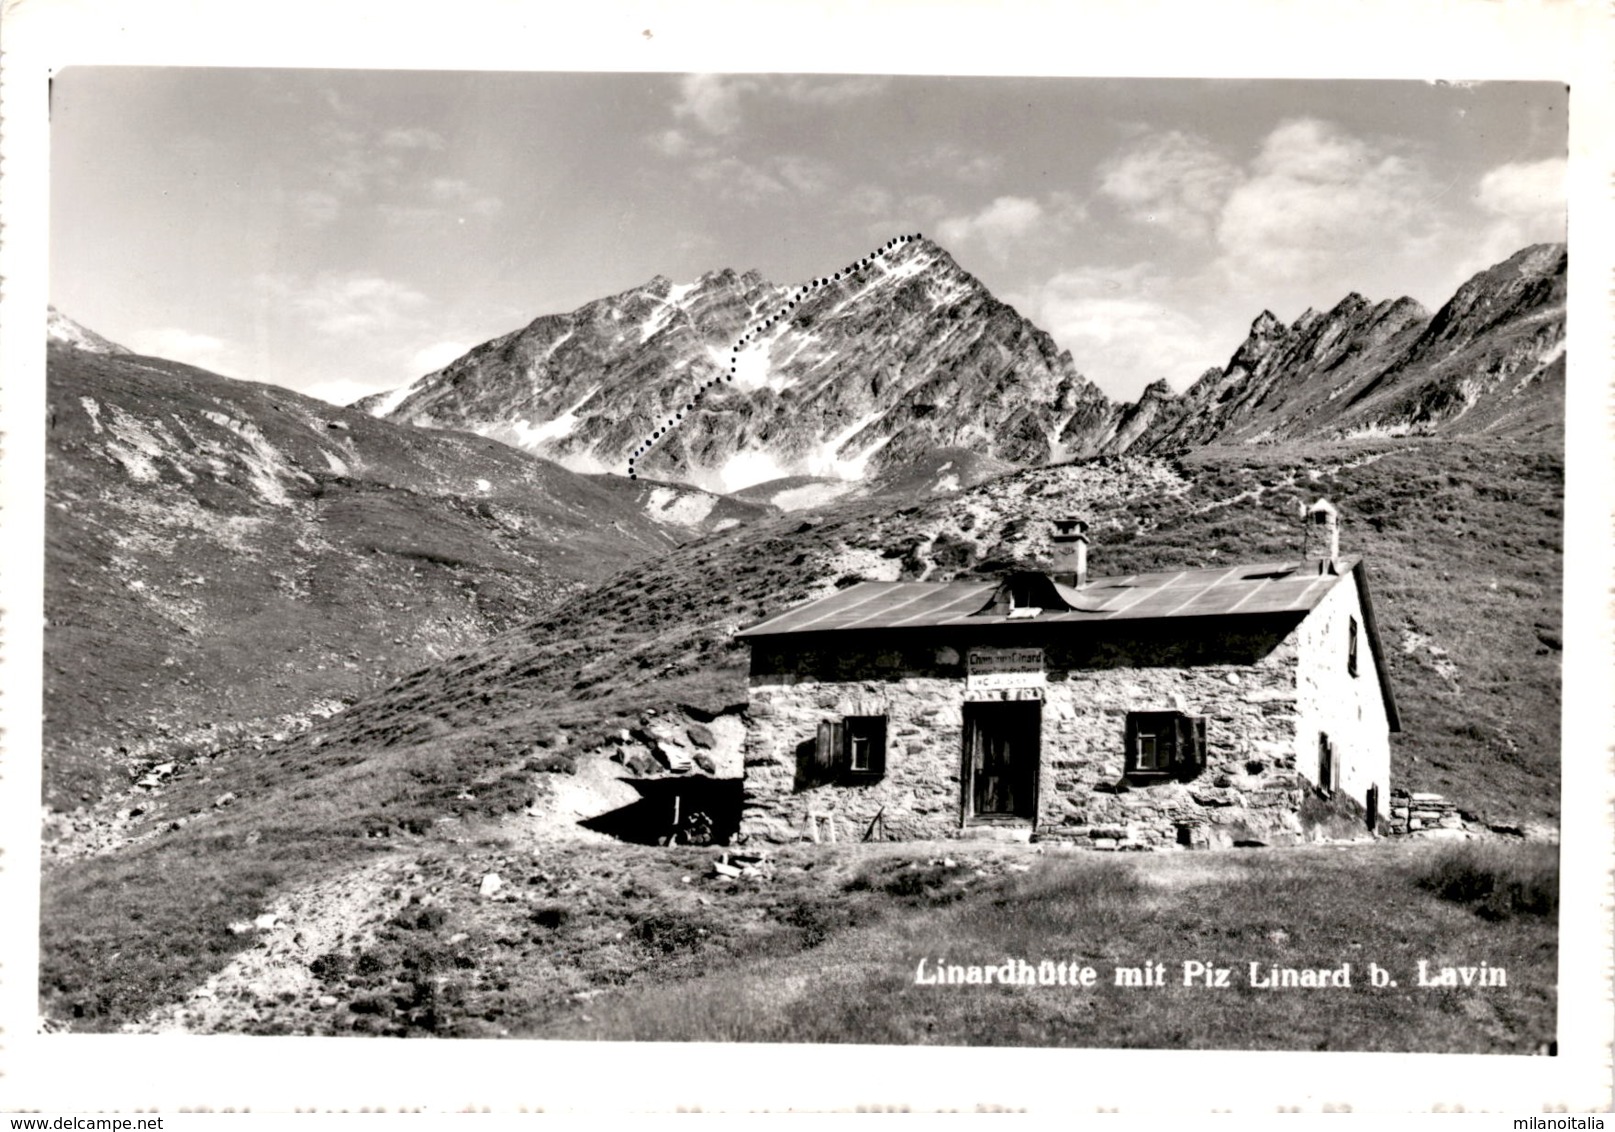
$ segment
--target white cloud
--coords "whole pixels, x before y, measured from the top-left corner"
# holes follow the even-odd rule
[[[923,231],[948,243],[937,231],[940,220],[949,210],[945,202],[935,194],[913,194],[897,199],[884,190],[866,186],[839,201],[850,209],[870,218],[858,225],[871,241],[880,242],[896,234]]]
[[[221,338],[176,327],[163,327],[135,335],[126,343],[136,352],[169,359],[221,373],[225,368],[238,369],[238,355],[234,348]],[[240,376],[238,373],[225,376]]]
[[[863,215],[880,215],[889,211],[893,204],[892,192],[878,185],[864,184],[856,186],[840,196],[838,203],[847,211]]]
[[[1491,170],[1482,177],[1476,191],[1477,202],[1488,212],[1550,224],[1562,223],[1566,192],[1566,161],[1560,157],[1531,163],[1509,163]]]
[[[1048,210],[1055,224],[1063,231],[1067,231],[1087,221],[1089,217],[1088,204],[1074,193],[1058,190],[1048,194]]]
[[[999,154],[978,152],[972,154],[953,142],[942,142],[913,159],[911,166],[923,174],[941,174],[970,184],[984,184],[998,175],[1002,168],[1003,160]]]
[[[743,121],[742,102],[750,96],[767,97],[799,105],[825,108],[842,106],[853,101],[881,93],[889,83],[884,78],[867,76],[840,78],[782,78],[703,74],[691,74],[680,77],[677,97],[671,108],[677,121],[691,120],[706,134],[718,136],[733,134]],[[669,129],[651,135],[646,141],[669,157],[681,156],[691,149],[690,139],[681,130]]]
[[[331,122],[324,122],[314,129],[315,142],[324,155],[313,170],[322,187],[318,191],[351,199],[365,196],[379,186],[389,187],[403,164],[403,158],[397,147],[383,148],[376,139],[356,130]]]
[[[385,391],[386,388],[349,379],[335,379],[312,384],[298,390],[305,395],[339,406],[348,406],[361,397]]]
[[[676,119],[692,118],[705,132],[717,135],[728,134],[737,128],[741,122],[740,100],[745,93],[757,88],[754,80],[707,74],[692,74],[681,77],[679,88],[679,97],[672,108]]]
[[[470,183],[458,178],[434,177],[425,180],[416,189],[414,201],[380,203],[376,207],[376,212],[385,222],[394,227],[418,227],[464,217],[466,212],[483,217],[497,215],[504,207],[499,197],[480,195]],[[423,199],[433,203],[418,203]]]
[[[386,223],[393,226],[419,225],[466,211],[482,216],[496,215],[503,203],[498,197],[482,195],[465,180],[423,173],[420,166],[438,160],[431,154],[447,147],[443,137],[424,127],[401,127],[369,132],[329,120],[316,126],[313,133],[318,156],[311,169],[315,185],[289,195],[294,214],[305,225],[318,228],[330,225],[344,215],[353,216],[353,207],[370,207]],[[435,212],[425,201],[458,206],[458,211]]]
[[[836,79],[808,78],[796,78],[774,81],[763,87],[766,91],[798,104],[825,106],[836,106],[882,93],[889,84],[887,78],[875,76],[856,76]]]
[[[1148,135],[1099,168],[1099,191],[1116,202],[1126,217],[1190,239],[1203,239],[1209,236],[1230,192],[1239,180],[1239,172],[1203,138],[1177,131]]]
[[[389,148],[404,149],[421,149],[442,150],[445,145],[444,139],[434,131],[422,127],[391,128],[381,135],[380,144]]]
[[[413,205],[381,204],[376,206],[375,213],[389,226],[401,228],[421,227],[432,223],[444,217],[445,213],[441,208],[429,205]]]
[[[297,194],[293,201],[293,207],[297,216],[306,226],[321,227],[334,221],[341,213],[341,201],[333,194],[318,190],[311,190]]]
[[[425,347],[415,352],[410,359],[412,371],[422,375],[438,370],[467,353],[473,347],[458,341],[441,341]]]
[[[1078,368],[1112,398],[1133,400],[1149,382],[1165,377],[1180,392],[1213,362],[1215,351],[1208,343],[1206,328],[1194,318],[1156,296],[1163,283],[1146,264],[1119,270],[1083,269],[1060,272],[1028,293],[1006,296],[1009,301],[1071,351]]]
[[[1015,241],[1033,232],[1044,218],[1044,210],[1038,202],[1029,198],[1013,196],[1000,196],[974,215],[949,217],[941,221],[938,234],[945,245],[960,245],[973,240],[981,242],[997,257],[1004,258]]]
[[[303,316],[309,328],[321,335],[352,338],[403,327],[429,303],[426,296],[406,285],[376,276],[352,273],[344,275],[322,275],[309,282],[285,275],[261,275],[255,281],[267,296]]]
[[[649,135],[646,139],[647,144],[669,158],[682,157],[694,148],[694,144],[685,132],[676,128],[668,128]]]
[[[816,196],[826,191],[833,184],[834,172],[828,165],[815,159],[789,155],[770,158],[765,165],[758,165],[732,155],[723,157],[709,156],[691,167],[690,174],[696,180],[709,187],[722,199],[748,204],[755,204],[789,195]]]
[[[712,188],[720,198],[754,205],[769,198],[785,194],[787,190],[781,182],[761,169],[734,156],[705,161],[691,169],[692,177]]]
[[[1354,276],[1353,287],[1366,291],[1369,272],[1377,279],[1397,274],[1380,269],[1402,265],[1410,268],[1428,258],[1446,234],[1433,205],[1441,189],[1415,162],[1313,118],[1282,122],[1267,138],[1246,179],[1231,192],[1219,218],[1217,233],[1225,275],[1238,286],[1273,287]]]
[[[1490,170],[1480,178],[1474,192],[1475,202],[1488,217],[1490,224],[1477,242],[1476,269],[1500,261],[1529,244],[1541,242],[1562,242],[1566,237],[1566,161],[1560,157],[1531,163],[1508,163]]]
[[[834,171],[824,162],[805,157],[786,155],[775,160],[774,164],[778,177],[799,193],[814,195],[822,192],[829,187],[834,177]]]
[[[427,180],[424,187],[426,195],[435,200],[457,203],[469,199],[474,193],[470,184],[462,179],[443,177],[434,177]]]

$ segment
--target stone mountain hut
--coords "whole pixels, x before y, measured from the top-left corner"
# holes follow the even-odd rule
[[[997,582],[864,582],[767,619],[737,634],[752,648],[742,831],[751,837],[792,841],[836,832],[842,840],[942,838],[980,835],[1071,842],[1095,848],[1279,844],[1303,838],[1303,806],[1350,812],[1373,830],[1389,808],[1389,733],[1400,729],[1361,559],[1339,557],[1336,510],[1321,499],[1305,515],[1308,538],[1301,560],[1088,579],[1086,525],[1074,519],[1055,523],[1053,572],[1017,572]]]

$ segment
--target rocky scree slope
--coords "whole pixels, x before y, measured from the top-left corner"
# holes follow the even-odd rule
[[[1288,327],[1265,310],[1225,368],[1207,372],[1180,397],[1160,381],[1124,412],[1108,450],[1168,451],[1210,444],[1269,442],[1282,439],[1417,435],[1562,436],[1564,407],[1565,296],[1567,256],[1564,244],[1534,245],[1471,278],[1433,317],[1410,298],[1372,303],[1354,292],[1325,314],[1310,309]]]
[[[129,354],[57,316],[49,348],[45,616],[45,800],[50,808],[70,811],[139,773],[143,760],[169,761],[179,745],[201,751],[247,733],[282,732],[309,712],[329,711],[407,670],[481,640],[640,558],[664,550],[700,527],[701,492],[590,479],[479,436],[405,428],[275,387],[236,381],[174,362]],[[656,523],[646,510],[683,499],[685,510]],[[742,513],[747,506],[707,497],[708,516],[718,505]]]
[[[391,420],[429,427],[457,427],[492,436],[581,470],[625,470],[632,452],[692,400],[698,406],[636,463],[638,472],[727,492],[790,476],[860,479],[952,446],[1020,466],[1097,452],[1117,411],[1045,333],[999,301],[937,245],[922,238],[903,243],[805,293],[768,282],[755,272],[714,271],[685,286],[657,277],[645,285],[562,314],[542,317],[397,391],[360,400],[355,406]],[[761,322],[770,323],[749,336],[737,357],[730,349]],[[797,301],[784,318],[769,322],[792,299]],[[734,381],[723,382],[735,357]]]

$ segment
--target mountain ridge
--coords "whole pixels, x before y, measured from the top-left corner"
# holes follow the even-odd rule
[[[475,641],[594,583],[601,574],[706,531],[771,513],[765,505],[707,496],[681,486],[581,476],[492,440],[458,432],[409,429],[278,387],[238,380],[119,348],[61,316],[47,346],[45,799],[61,810],[93,799],[147,748],[285,733],[292,716],[333,710],[409,668]]]
[[[723,493],[795,477],[856,481],[895,471],[937,449],[967,449],[1018,467],[1131,451],[1166,452],[1211,443],[1265,443],[1315,436],[1536,432],[1552,428],[1553,410],[1562,402],[1565,247],[1536,244],[1470,278],[1434,315],[1409,297],[1376,301],[1352,291],[1327,311],[1308,310],[1289,325],[1264,309],[1225,365],[1209,369],[1180,394],[1158,379],[1132,403],[1111,401],[1079,371],[1069,351],[986,289],[940,246],[919,236],[898,239],[846,269],[795,288],[779,288],[755,272],[719,268],[681,286],[663,276],[564,314],[546,315],[401,388],[354,403],[365,412],[426,427],[456,427],[499,438],[577,468],[641,472]],[[1530,384],[1547,391],[1534,409],[1519,394]]]
[[[1157,394],[1146,426],[1136,429],[1127,451],[1168,451],[1211,443],[1254,443],[1383,435],[1533,435],[1563,431],[1566,252],[1564,244],[1532,245],[1467,280],[1433,315],[1408,297],[1374,303],[1353,291],[1327,312],[1307,311],[1288,327],[1266,310],[1253,322],[1249,334],[1222,370],[1209,370],[1179,396]]]
[[[623,469],[642,441],[704,391],[700,405],[635,464],[639,471],[726,492],[798,474],[856,479],[902,465],[937,448],[968,448],[1014,464],[1040,463],[1098,452],[1097,437],[1112,413],[1108,402],[1049,336],[996,298],[937,245],[922,237],[899,243],[862,272],[834,272],[804,289],[777,288],[755,272],[711,271],[693,285],[632,289],[491,341],[407,387],[355,402],[367,412],[428,427],[446,423],[506,439],[574,467]],[[769,318],[789,302],[789,318]]]

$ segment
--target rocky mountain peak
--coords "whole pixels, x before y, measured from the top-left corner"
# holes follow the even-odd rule
[[[1163,377],[1147,385],[1140,395],[1140,401],[1149,400],[1174,400],[1177,396],[1168,381]]]
[[[1543,244],[1527,247],[1504,261],[1472,277],[1436,312],[1419,343],[1420,351],[1442,346],[1453,348],[1529,310],[1549,306],[1563,307],[1566,283],[1567,253],[1564,244]]]
[[[524,331],[487,343],[411,386],[359,403],[367,412],[423,426],[461,428],[496,437],[580,471],[625,471],[632,457],[637,474],[726,492],[793,476],[850,483],[942,448],[970,448],[988,459],[1023,464],[1097,451],[1116,411],[1049,336],[995,298],[932,240],[905,236],[800,284],[782,288],[752,271],[717,268],[690,284],[652,284],[531,323]]]
[[[779,481],[805,498],[909,468],[941,450],[973,451],[994,466],[1037,464],[1095,454],[1382,429],[1442,428],[1486,395],[1475,391],[1502,378],[1442,377],[1457,384],[1435,398],[1399,399],[1449,359],[1525,320],[1535,319],[1528,340],[1509,346],[1499,372],[1537,374],[1562,347],[1564,248],[1550,244],[1526,250],[1469,281],[1434,317],[1407,296],[1378,302],[1352,291],[1325,312],[1309,309],[1289,326],[1264,309],[1225,367],[1208,371],[1180,396],[1164,381],[1150,385],[1134,405],[1115,405],[1082,375],[1070,353],[992,294],[937,243],[909,235],[801,283],[781,287],[752,270],[717,268],[684,285],[658,275],[646,284],[565,313],[545,315],[401,389],[360,402],[361,409],[405,423],[476,431],[585,472],[616,472],[728,494]]]
[[[1252,323],[1249,332],[1249,339],[1268,339],[1280,334],[1286,329],[1284,324],[1272,311],[1264,309]]]
[[[1129,452],[1164,451],[1206,444],[1251,443],[1305,437],[1343,437],[1468,432],[1525,436],[1563,430],[1564,246],[1540,244],[1474,276],[1434,316],[1408,296],[1376,303],[1353,291],[1324,314],[1309,308],[1289,328],[1265,310],[1226,366],[1203,375],[1169,411],[1141,409],[1158,403],[1150,390],[1128,414],[1117,436],[1130,438]]]
[[[82,351],[110,355],[130,355],[132,351],[105,338],[58,311],[54,306],[47,306],[47,342]]]

